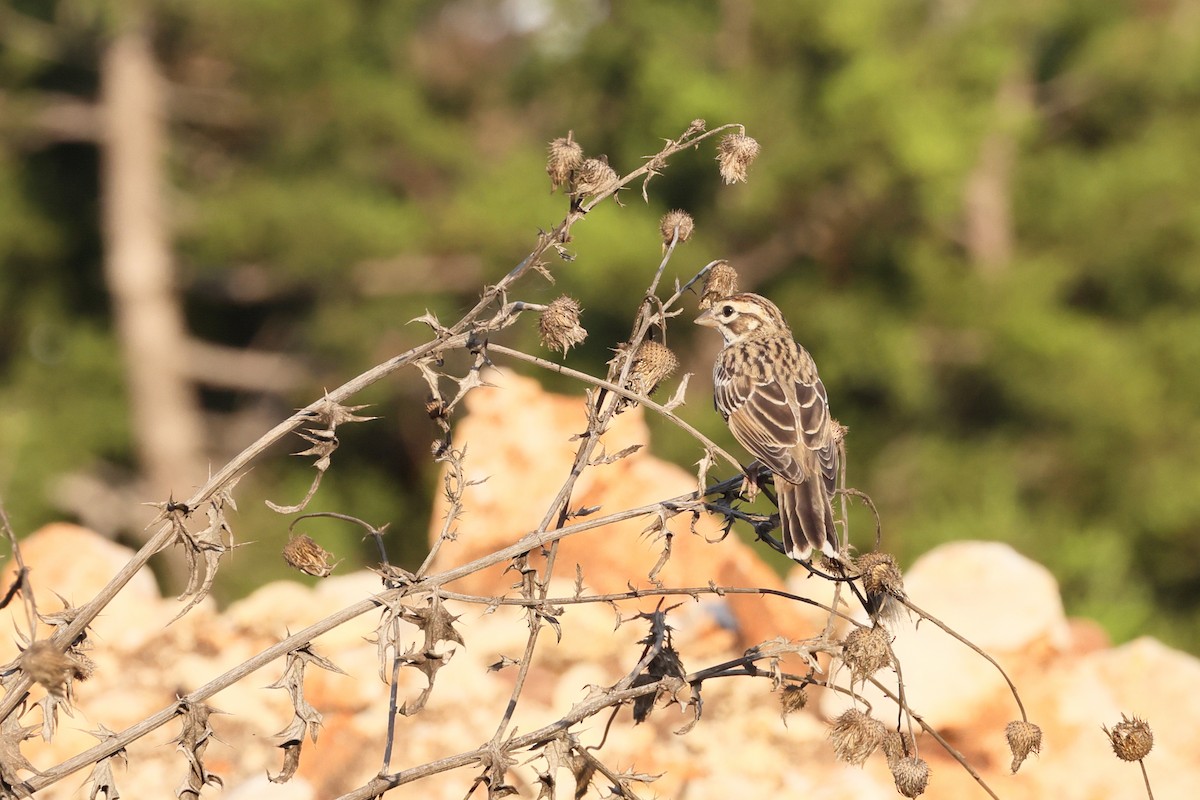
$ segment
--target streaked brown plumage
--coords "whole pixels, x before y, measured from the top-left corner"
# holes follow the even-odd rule
[[[840,462],[825,391],[811,356],[796,341],[777,306],[757,294],[743,293],[718,300],[696,319],[696,323],[718,329],[726,342],[714,365],[714,401],[738,442],[774,473],[785,551],[794,560],[806,560],[815,547],[834,560],[840,558],[839,539],[831,512]]]

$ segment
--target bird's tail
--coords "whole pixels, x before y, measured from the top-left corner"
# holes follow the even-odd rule
[[[777,479],[776,484],[784,546],[788,556],[797,561],[807,560],[814,548],[821,550],[826,557],[836,560],[840,559],[839,537],[833,519],[830,495],[822,482],[810,479],[797,484]]]

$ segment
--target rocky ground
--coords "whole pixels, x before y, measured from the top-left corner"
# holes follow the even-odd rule
[[[1046,570],[1003,544],[961,541],[929,552],[905,572],[905,588],[912,600],[995,657],[1016,684],[1029,717],[1045,731],[1042,750],[1013,775],[1003,729],[1020,714],[1005,682],[989,663],[933,625],[902,616],[892,627],[908,701],[1001,798],[1077,800],[1145,797],[1140,769],[1115,758],[1104,730],[1128,714],[1146,719],[1155,731],[1154,749],[1145,761],[1157,800],[1195,797],[1200,781],[1200,750],[1194,730],[1200,717],[1200,661],[1146,637],[1114,648],[1092,622],[1065,618],[1056,585]],[[99,725],[120,732],[302,627],[380,591],[377,574],[338,572],[311,588],[292,582],[273,583],[222,610],[208,600],[173,624],[179,603],[161,597],[150,574],[138,574],[92,627],[93,676],[73,686],[73,716],[63,716],[53,740],[29,739],[20,748],[33,767],[45,769],[93,745]],[[634,725],[628,707],[619,711],[597,756],[611,768],[661,776],[638,794],[692,799],[736,797],[897,798],[882,752],[858,768],[835,759],[828,723],[848,705],[843,695],[814,692],[807,709],[783,718],[769,677],[713,679],[703,686],[703,718],[689,733],[676,733],[691,717],[677,706],[660,705],[644,724]],[[380,772],[389,700],[371,640],[379,612],[370,612],[318,638],[313,649],[346,673],[308,669],[305,698],[324,716],[319,740],[305,743],[298,774],[285,786],[266,781],[283,763],[277,735],[294,715],[287,692],[270,687],[284,671],[278,660],[213,697],[215,734],[204,760],[225,786],[205,789],[205,796],[236,798],[331,798],[351,790]],[[583,421],[578,399],[545,394],[531,381],[506,374],[470,396],[470,413],[455,429],[455,444],[468,443],[468,477],[489,479],[468,489],[456,540],[443,546],[436,571],[507,546],[536,524],[569,467]],[[442,643],[453,655],[439,674],[426,710],[399,720],[391,772],[478,747],[492,736],[509,700],[517,669],[488,670],[503,657],[520,658],[529,630],[518,610],[450,600],[463,644]],[[615,625],[619,613],[609,604],[569,605],[561,618],[562,641],[543,635],[514,719],[519,732],[552,722],[593,690],[616,682],[639,660],[644,622]],[[777,638],[800,639],[819,634],[826,617],[795,601],[751,595],[676,597],[674,643],[688,671],[739,657],[747,647]],[[736,537],[720,538],[716,521],[674,521],[671,558],[657,577],[666,586],[738,586],[776,588],[828,600],[829,586],[798,569],[782,580]],[[42,612],[88,600],[129,559],[130,552],[80,527],[56,523],[25,539],[23,549]],[[574,595],[577,563],[589,593],[647,586],[664,541],[644,534],[644,518],[565,539],[557,558],[555,595]],[[572,505],[602,505],[607,512],[694,490],[696,477],[643,451],[584,472]],[[189,767],[173,742],[181,727],[176,721],[136,742],[113,774],[124,797],[162,797],[174,792]],[[916,740],[931,769],[928,798],[988,797],[984,789],[928,734]],[[388,797],[463,798],[478,772],[466,767],[395,789]],[[509,593],[515,577],[496,568],[446,586],[467,596]],[[536,797],[547,760],[521,754],[507,777],[523,796]],[[607,436],[608,453],[649,439],[640,411],[632,410]],[[37,794],[45,798],[88,797],[86,769]],[[608,713],[578,727],[580,741],[594,746],[604,739]],[[425,685],[425,675],[405,669],[399,681],[401,699],[414,699]],[[5,631],[29,630],[20,601],[3,609]],[[867,691],[877,718],[894,726],[895,706]],[[558,797],[573,797],[572,773],[558,771]],[[17,657],[17,644],[3,643],[2,662]],[[441,529],[441,508],[430,523],[431,538]],[[36,707],[24,718],[26,724],[41,724]],[[633,617],[640,607],[625,604],[619,614]]]

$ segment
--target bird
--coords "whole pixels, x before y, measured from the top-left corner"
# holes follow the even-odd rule
[[[827,393],[810,354],[797,343],[780,309],[768,299],[754,293],[740,293],[716,300],[694,320],[699,325],[716,328],[724,337],[724,347],[716,358],[713,372],[714,404],[738,442],[773,473],[785,553],[795,561],[806,561],[815,548],[834,561],[841,561],[842,556],[832,508],[840,462],[836,433],[839,427],[829,414]]]

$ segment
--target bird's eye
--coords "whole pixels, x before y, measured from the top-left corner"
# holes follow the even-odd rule
[[[726,305],[722,307],[721,312],[722,316],[726,318],[732,317],[734,313],[734,309],[732,305]]]

